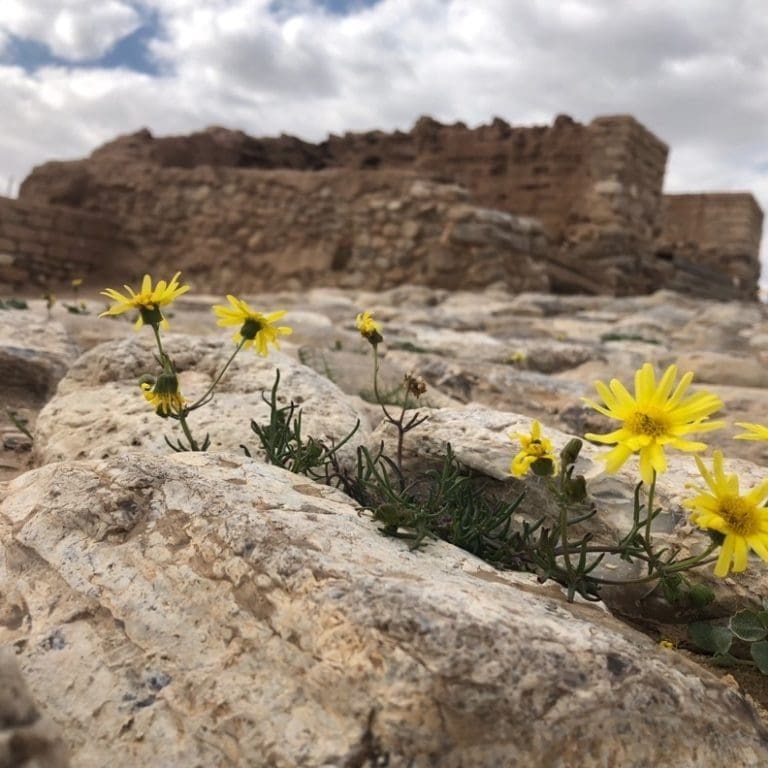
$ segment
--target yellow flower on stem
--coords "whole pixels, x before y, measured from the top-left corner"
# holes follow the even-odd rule
[[[645,484],[652,484],[654,472],[661,474],[667,469],[665,446],[691,452],[704,450],[707,444],[684,439],[691,433],[714,430],[725,426],[723,421],[709,421],[708,417],[723,406],[721,399],[714,394],[703,392],[685,395],[693,378],[693,372],[685,373],[676,385],[677,367],[670,364],[657,384],[652,364],[646,362],[635,374],[635,396],[631,395],[620,381],[612,379],[607,387],[601,380],[594,383],[604,405],[583,397],[588,405],[604,415],[623,422],[620,428],[607,434],[585,434],[588,440],[605,444],[615,444],[614,448],[602,457],[606,464],[606,472],[616,472],[633,453],[640,453],[640,475]]]
[[[245,348],[253,346],[260,355],[267,356],[268,352],[268,344],[272,344],[279,350],[278,336],[292,334],[293,328],[286,326],[272,326],[275,322],[287,314],[284,310],[278,311],[265,315],[254,310],[244,301],[232,295],[227,295],[230,306],[222,305],[217,305],[212,308],[218,318],[217,325],[224,327],[231,326],[240,326],[240,330],[233,335],[233,340]]]
[[[723,466],[723,455],[721,451],[713,451],[713,472],[709,472],[700,458],[695,457],[699,471],[706,482],[708,488],[694,487],[699,495],[682,503],[691,511],[691,522],[703,529],[713,530],[725,536],[714,571],[716,576],[725,577],[732,568],[734,572],[743,572],[747,567],[750,548],[764,560],[768,562],[768,509],[764,506],[768,498],[768,480],[764,481],[744,495],[739,492],[739,479],[736,474],[726,475]]]
[[[733,439],[755,441],[768,441],[768,427],[759,424],[751,423],[736,423],[736,425],[747,430],[747,432],[735,436]]]
[[[186,404],[186,400],[181,394],[178,388],[178,383],[174,375],[171,383],[171,377],[166,374],[162,374],[154,385],[148,382],[142,382],[140,386],[146,400],[152,404],[158,415],[165,417],[172,415],[177,415],[182,412]]]
[[[371,311],[366,310],[356,316],[355,325],[360,334],[374,346],[378,345],[383,339],[381,325],[373,319]]]
[[[156,327],[161,324],[167,328],[167,322],[160,311],[160,307],[171,303],[180,296],[190,290],[190,285],[179,285],[178,279],[181,272],[177,272],[168,284],[165,280],[159,280],[153,289],[152,284],[152,278],[148,274],[144,276],[141,287],[138,293],[125,284],[126,296],[116,290],[108,288],[100,293],[116,303],[98,316],[118,315],[134,309],[139,310],[139,316],[134,327],[138,329],[144,324]]]
[[[538,420],[533,420],[531,429],[531,433],[509,433],[510,439],[519,441],[522,449],[513,459],[510,468],[512,475],[516,477],[522,477],[531,470],[537,475],[548,476],[554,474],[557,464],[557,460],[551,441],[541,435],[541,425]]]

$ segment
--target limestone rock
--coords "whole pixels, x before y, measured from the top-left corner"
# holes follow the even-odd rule
[[[69,765],[66,748],[63,740],[49,718],[41,713],[35,704],[22,677],[12,651],[7,648],[0,648],[0,768],[65,768]],[[12,611],[6,615],[6,605],[4,601],[0,603],[0,635],[4,629],[12,630],[18,626],[20,615]],[[0,588],[0,599],[4,595]]]
[[[52,718],[65,732],[75,764],[85,766],[189,765],[360,766],[365,765],[475,767],[551,765],[560,768],[674,765],[684,768],[721,764],[758,767],[768,762],[768,733],[744,697],[686,659],[661,648],[592,605],[566,604],[558,590],[520,574],[500,573],[448,545],[436,543],[419,553],[385,537],[339,493],[242,456],[205,454],[172,455],[124,454],[107,460],[51,465],[17,478],[0,508],[0,587],[20,620],[0,625],[0,642],[18,644],[20,664],[35,696],[46,701]]]
[[[119,454],[129,446],[160,454],[169,452],[164,435],[174,441],[183,435],[176,422],[158,417],[143,397],[137,379],[144,373],[157,371],[152,340],[147,335],[135,336],[97,346],[85,353],[71,368],[59,385],[57,393],[40,412],[35,431],[35,453],[39,463],[79,458],[102,458]],[[320,439],[340,441],[360,419],[361,425],[350,447],[365,438],[370,428],[365,414],[356,410],[333,383],[285,355],[273,351],[266,360],[245,349],[240,353],[217,387],[214,402],[190,414],[189,423],[194,435],[201,441],[208,432],[211,439],[211,449],[239,451],[241,443],[260,453],[257,440],[250,428],[251,418],[262,424],[269,419],[269,410],[261,394],[269,396],[278,367],[281,374],[280,403],[286,405],[292,400],[303,409],[303,434]],[[232,350],[218,337],[198,337],[169,334],[164,339],[165,348],[173,358],[180,373],[180,390],[191,400],[204,394]]]
[[[78,354],[78,348],[61,323],[46,318],[43,310],[0,310],[0,368],[3,388],[23,388],[32,392],[38,398],[45,399],[52,394],[56,386]]]

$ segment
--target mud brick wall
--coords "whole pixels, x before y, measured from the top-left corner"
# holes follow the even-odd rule
[[[54,286],[78,277],[84,277],[99,272],[105,264],[126,254],[131,249],[120,237],[119,228],[111,218],[66,207],[38,204],[0,197],[0,284],[13,287],[36,286]]]
[[[755,298],[760,268],[759,257],[763,218],[763,214],[754,197],[748,193],[706,193],[702,194],[679,194],[665,195],[663,201],[663,228],[658,243],[659,257],[710,271],[716,276],[722,293],[743,298]]]
[[[469,205],[465,189],[424,181],[409,171],[354,171],[336,168],[317,172],[201,167],[179,168],[105,158],[88,166],[84,179],[82,165],[56,164],[59,182],[71,171],[71,185],[59,184],[57,195],[72,202],[74,194],[83,194],[80,203],[121,222],[121,231],[134,244],[137,256],[128,266],[121,261],[112,265],[113,278],[120,283],[138,278],[145,269],[153,274],[169,274],[183,269],[185,279],[206,291],[297,289],[318,285],[382,289],[406,283],[423,284],[446,288],[479,288],[498,281],[513,290],[548,290],[544,263],[550,242],[536,221]]]
[[[654,242],[661,230],[662,187],[668,147],[629,115],[598,118],[586,126],[560,115],[550,127],[513,127],[501,120],[472,129],[462,124],[444,125],[426,117],[419,120],[411,132],[352,134],[330,138],[324,146],[328,161],[352,168],[411,168],[425,176],[464,185],[469,191],[472,201],[483,206],[539,219],[555,245],[547,270],[554,290],[600,293],[642,293],[652,289],[642,267],[653,259]]]
[[[599,117],[585,125],[560,115],[551,126],[513,127],[501,119],[475,128],[421,118],[410,131],[350,133],[315,144],[288,136],[257,138],[219,127],[190,135],[156,138],[147,130],[120,137],[96,150],[87,160],[40,165],[21,185],[21,199],[101,213],[118,221],[141,255],[140,269],[173,259],[217,284],[236,274],[254,288],[281,280],[362,285],[374,289],[400,281],[433,282],[437,287],[480,287],[481,280],[504,281],[511,287],[545,281],[553,291],[635,295],[684,284],[701,291],[718,263],[744,296],[757,294],[760,208],[721,213],[675,202],[662,211],[662,187],[668,147],[630,115]],[[401,175],[422,180],[436,196],[436,201],[414,203]],[[697,215],[715,227],[704,243],[698,243]],[[463,257],[454,251],[467,228],[475,233],[465,244]],[[460,186],[467,192],[450,203],[443,192]],[[470,227],[452,218],[460,215],[474,220]]]

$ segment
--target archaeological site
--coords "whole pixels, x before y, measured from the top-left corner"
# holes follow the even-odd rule
[[[630,116],[598,117],[585,126],[561,115],[548,127],[442,125],[424,117],[409,132],[348,134],[314,144],[290,137],[258,138],[220,127],[183,137],[155,138],[146,130],[119,137],[82,160],[41,164],[23,181],[18,199],[0,198],[0,768],[766,768],[768,753],[768,305],[757,300],[762,213],[750,192],[663,194],[669,147]]]
[[[183,137],[155,138],[146,130],[120,137],[79,161],[44,163],[23,182],[18,199],[0,198],[0,286],[54,286],[82,274],[123,281],[126,263],[137,276],[144,270],[182,270],[189,279],[214,291],[236,284],[247,290],[274,288],[296,289],[313,285],[381,289],[407,283],[450,289],[503,285],[513,291],[626,295],[646,294],[664,288],[703,297],[753,299],[757,296],[762,213],[751,193],[700,192],[669,195],[662,192],[668,147],[630,115],[598,117],[586,126],[561,115],[548,127],[513,127],[500,119],[473,129],[421,117],[410,132],[345,134],[314,145],[292,137],[258,138],[220,127]]]

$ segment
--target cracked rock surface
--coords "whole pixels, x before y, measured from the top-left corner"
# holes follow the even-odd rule
[[[567,604],[558,589],[522,574],[500,573],[463,552],[440,542],[414,554],[402,542],[384,538],[342,493],[234,453],[160,456],[127,452],[109,459],[50,464],[13,480],[0,507],[0,643],[18,650],[18,661],[33,694],[66,736],[75,766],[343,766],[546,766],[550,767],[768,765],[768,734],[747,700],[693,663],[658,646],[593,604]]]

